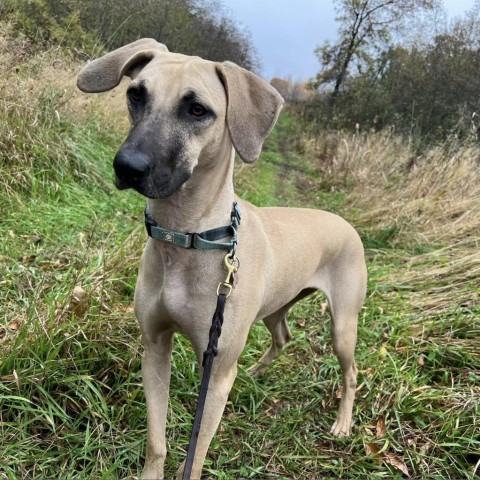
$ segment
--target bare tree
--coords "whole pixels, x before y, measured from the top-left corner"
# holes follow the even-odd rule
[[[333,83],[334,87],[330,98],[330,108],[333,109],[336,98],[348,74],[352,64],[356,62],[357,68],[361,70],[362,64],[369,61],[370,53],[373,49],[388,44],[394,32],[401,28],[403,20],[419,9],[432,9],[438,0],[336,0],[338,15],[337,20],[340,24],[338,42],[334,44],[326,43],[317,49],[316,53],[322,63],[322,71],[317,75],[315,84],[317,88],[324,84]]]

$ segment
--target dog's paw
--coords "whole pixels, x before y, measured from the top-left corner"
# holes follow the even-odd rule
[[[190,479],[192,480],[201,478],[201,467],[199,468],[194,463],[191,474]],[[186,462],[186,460],[184,460],[181,464],[179,468],[177,470],[176,476],[176,480],[182,480],[185,466]]]
[[[140,479],[143,480],[155,480],[164,478],[164,469],[163,462],[159,463],[154,461],[146,465],[143,470]]]
[[[266,371],[268,366],[262,363],[258,362],[248,369],[248,373],[253,377],[255,378],[259,378],[264,375]]]
[[[351,420],[349,420],[345,418],[337,418],[330,431],[330,434],[337,437],[342,438],[349,437],[351,432]]]

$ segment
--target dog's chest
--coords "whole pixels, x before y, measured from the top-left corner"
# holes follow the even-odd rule
[[[160,297],[160,301],[165,312],[171,319],[180,325],[183,325],[190,322],[211,303],[212,291],[215,296],[214,286],[215,280],[212,283],[212,277],[216,278],[218,276],[213,272],[210,264],[188,254],[180,257],[166,253],[163,259],[163,266],[164,270],[163,281]]]

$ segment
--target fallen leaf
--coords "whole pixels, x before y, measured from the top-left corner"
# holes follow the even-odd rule
[[[339,388],[335,393],[335,395],[337,399],[341,399],[342,397],[342,393],[343,389],[341,388]]]
[[[376,464],[381,464],[382,462],[382,458],[383,454],[380,453],[380,449],[377,444],[373,442],[369,442],[365,444],[365,451],[367,455],[368,456],[372,456],[376,458],[374,460]]]
[[[376,426],[376,437],[379,438],[380,438],[386,435],[386,426],[384,416],[382,415],[377,419]]]
[[[379,353],[381,357],[386,357],[388,353],[387,349],[384,344],[380,348]]]
[[[321,305],[321,316],[324,316],[326,313],[328,307],[328,303],[326,302],[322,302]]]
[[[410,477],[409,473],[408,468],[403,459],[402,459],[396,455],[388,452],[384,453],[384,458],[385,462],[391,465],[401,471],[405,476]]]
[[[419,366],[424,366],[425,362],[425,358],[424,355],[421,355],[419,356],[417,361]]]
[[[369,442],[365,444],[365,451],[367,455],[378,455],[380,451],[379,447],[373,442]]]
[[[406,477],[410,477],[407,465],[405,464],[404,460],[397,455],[389,452],[382,452],[376,443],[372,442],[365,443],[365,451],[368,456],[373,456],[375,463],[379,464],[383,462],[388,464],[401,471]]]
[[[17,320],[13,321],[8,325],[9,330],[17,331],[20,327],[20,322]]]

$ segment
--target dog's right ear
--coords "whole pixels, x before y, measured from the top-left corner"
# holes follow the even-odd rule
[[[153,39],[145,38],[136,41],[111,52],[102,57],[92,61],[82,68],[77,79],[77,85],[79,89],[86,93],[96,93],[110,90],[119,84],[123,76],[129,76],[133,78],[138,74],[139,70],[149,63],[156,54],[161,53],[168,53],[167,47]]]

